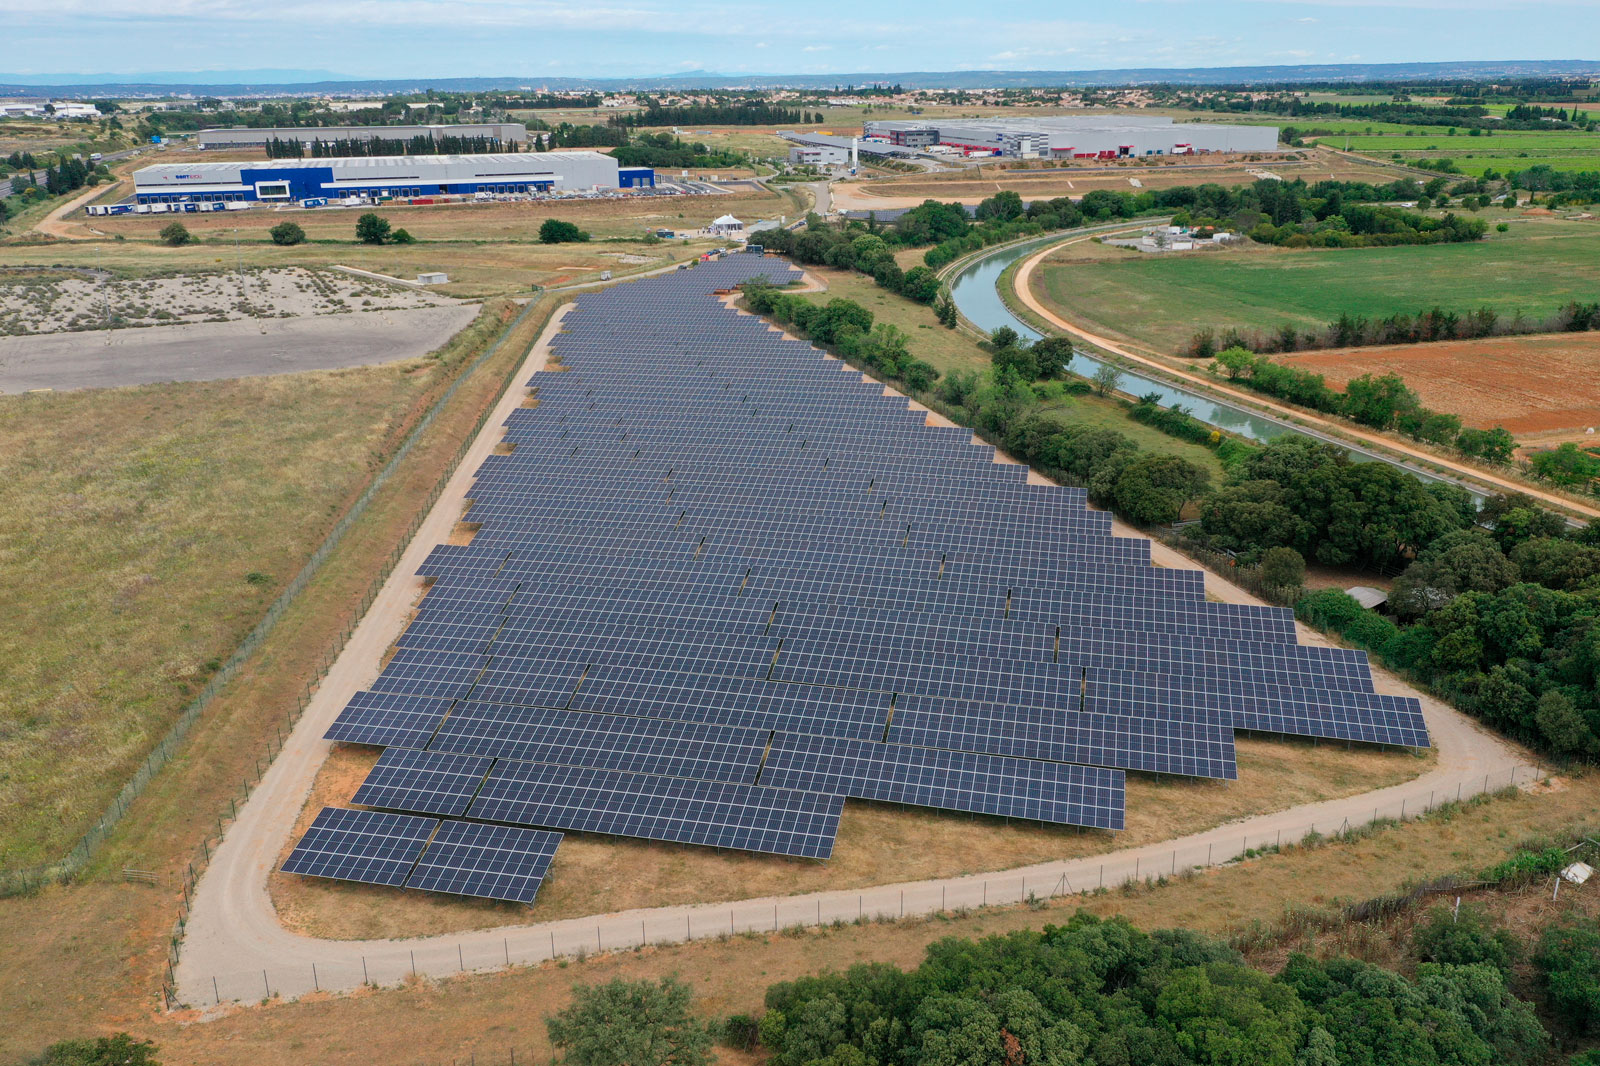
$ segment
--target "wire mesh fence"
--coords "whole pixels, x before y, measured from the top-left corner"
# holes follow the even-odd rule
[[[463,371],[416,422],[359,496],[333,524],[322,541],[241,643],[188,704],[93,825],[62,858],[53,864],[0,870],[0,896],[31,892],[49,883],[70,880],[87,866],[128,810],[180,748],[191,729],[275,627],[351,528],[365,513],[382,486],[386,484],[448,402],[479,367],[493,357],[541,303],[531,300],[495,340]],[[469,434],[397,547],[386,560],[381,575],[369,587],[353,617],[360,618],[470,446],[493,409],[492,403]],[[317,677],[323,677],[355,624],[351,623],[325,658]],[[284,726],[292,728],[310,692],[310,685],[294,711],[285,716]],[[519,359],[496,395],[502,395],[522,366]],[[269,754],[276,755],[280,742]]]

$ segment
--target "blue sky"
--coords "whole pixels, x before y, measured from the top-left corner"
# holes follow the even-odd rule
[[[725,72],[818,73],[870,71],[1220,66],[1303,63],[1600,58],[1600,3],[1508,0],[1015,0],[1009,3],[920,0],[868,3],[826,0],[325,0],[6,0],[0,28],[0,70],[9,73],[188,71],[270,68],[322,69],[350,77],[545,76],[655,75],[697,69]]]

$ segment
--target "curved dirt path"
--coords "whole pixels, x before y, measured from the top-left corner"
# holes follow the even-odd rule
[[[1159,371],[1168,378],[1203,387],[1202,391],[1219,394],[1246,405],[1301,424],[1308,424],[1336,437],[1352,438],[1387,451],[1398,453],[1426,466],[1441,467],[1474,483],[1524,494],[1539,500],[1564,513],[1600,518],[1600,509],[1564,498],[1525,483],[1504,478],[1477,468],[1413,448],[1392,439],[1329,420],[1307,411],[1275,402],[1258,394],[1226,386],[1209,377],[1174,368],[1162,362],[1139,354],[1111,339],[1092,332],[1063,318],[1040,301],[1032,292],[1031,277],[1037,265],[1060,245],[1052,245],[1022,261],[1014,276],[1012,288],[1017,298],[1031,311],[1056,328],[1136,364]]]
[[[1421,699],[1439,757],[1433,770],[1400,786],[1243,819],[1178,839],[1066,862],[1047,862],[1019,869],[853,890],[656,908],[415,939],[333,941],[292,934],[279,924],[266,882],[331,746],[322,735],[350,697],[377,677],[381,655],[402,630],[420,584],[414,571],[434,545],[447,539],[481,462],[500,440],[503,420],[525,395],[514,386],[499,404],[310,703],[286,744],[228,830],[196,888],[176,971],[179,1003],[214,1012],[233,1002],[381,984],[538,962],[556,956],[870,916],[929,913],[1114,885],[1129,879],[1228,861],[1249,849],[1297,839],[1313,828],[1325,834],[1381,816],[1404,817],[1438,803],[1535,778],[1527,756],[1438,701]],[[545,364],[549,342],[570,305],[558,311],[519,373],[521,382]],[[1259,602],[1218,575],[1207,573],[1208,591],[1232,602]],[[1156,542],[1151,549],[1158,564],[1196,567],[1191,560]],[[1413,693],[1393,677],[1374,670],[1379,691]]]

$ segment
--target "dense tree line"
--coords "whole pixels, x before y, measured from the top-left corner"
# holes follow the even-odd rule
[[[1299,96],[1287,95],[1217,105],[1213,110],[1248,111],[1292,118],[1315,117],[1364,120],[1402,125],[1446,127],[1493,130],[1535,130],[1584,128],[1592,121],[1575,106],[1569,112],[1557,107],[1543,107],[1520,104],[1510,108],[1503,118],[1493,116],[1488,110],[1475,102],[1460,106],[1424,104],[1408,100],[1364,103],[1348,103],[1333,101],[1312,101]]]
[[[747,161],[742,153],[712,149],[704,143],[685,143],[682,139],[668,133],[648,134],[639,134],[625,145],[617,148],[611,153],[620,165],[661,168],[702,168],[733,167],[742,165]]]
[[[1573,194],[1574,198],[1582,197],[1586,202],[1600,197],[1600,171],[1567,171],[1557,170],[1546,164],[1535,164],[1525,169],[1509,172],[1505,178],[1512,188],[1534,191],[1549,191]]]
[[[265,146],[268,158],[342,158],[445,154],[491,154],[517,151],[517,144],[489,137],[434,136],[430,134],[396,139],[379,137],[367,138],[313,139],[308,145],[301,141],[270,138]]]
[[[1252,560],[1270,548],[1285,547],[1330,566],[1405,567],[1391,593],[1392,620],[1367,610],[1337,588],[1302,597],[1296,610],[1310,624],[1345,635],[1397,669],[1406,670],[1464,711],[1520,739],[1567,757],[1600,756],[1600,528],[1569,531],[1563,520],[1522,497],[1497,498],[1479,510],[1463,490],[1437,483],[1425,484],[1387,463],[1353,462],[1344,450],[1299,437],[1283,437],[1248,455],[1232,469],[1225,485],[1200,503],[1200,523],[1186,532],[1195,543]]]
[[[872,277],[884,288],[924,304],[938,303],[942,292],[936,269],[968,252],[1016,238],[1079,225],[1083,216],[1068,198],[1036,202],[1025,208],[1016,192],[1001,192],[979,204],[971,217],[962,205],[928,200],[886,225],[871,218],[830,225],[813,213],[800,231],[779,230],[763,234],[765,246],[805,264],[819,264],[857,271]],[[924,265],[902,270],[894,255],[898,250],[930,245]],[[941,320],[952,327],[955,323],[954,309],[941,307]]]
[[[1081,911],[1066,923],[976,941],[948,938],[930,946],[921,965],[908,972],[879,963],[773,985],[758,1030],[775,1066],[962,1066],[970,1064],[1081,1063],[1096,1066],[1224,1066],[1361,1066],[1384,1063],[1518,1066],[1542,1061],[1550,1043],[1531,1006],[1512,995],[1503,974],[1489,963],[1421,963],[1414,979],[1354,959],[1293,956],[1276,977],[1259,972],[1221,941],[1185,930],[1140,931],[1121,918],[1100,919]]]
[[[1515,441],[1508,432],[1499,426],[1489,431],[1463,427],[1458,416],[1429,410],[1397,374],[1363,375],[1349,381],[1342,393],[1328,385],[1322,374],[1278,362],[1237,345],[1216,353],[1212,369],[1225,371],[1230,378],[1257,391],[1321,412],[1343,416],[1379,430],[1396,430],[1419,441],[1452,446],[1468,455],[1502,463],[1510,460]],[[1201,335],[1190,352],[1200,358],[1211,338]]]
[[[675,106],[664,106],[652,97],[641,110],[612,115],[608,121],[613,125],[625,127],[671,127],[721,125],[762,126],[794,126],[824,122],[822,114],[774,105],[763,101]]]
[[[1270,331],[1204,327],[1195,331],[1184,353],[1193,358],[1211,358],[1219,349],[1242,347],[1258,352],[1285,353],[1313,349],[1421,343],[1552,332],[1581,332],[1600,329],[1600,303],[1571,302],[1553,315],[1532,319],[1520,313],[1508,317],[1489,306],[1460,313],[1437,306],[1414,315],[1401,312],[1378,319],[1346,312],[1319,328],[1298,328],[1287,324]]]
[[[863,364],[887,379],[903,382],[913,391],[924,391],[932,387],[940,375],[935,368],[911,354],[906,333],[887,323],[875,323],[872,312],[855,301],[836,297],[825,304],[816,304],[802,296],[783,293],[773,286],[757,281],[743,286],[747,305],[751,311],[768,316],[781,325],[792,327],[819,345],[828,348],[849,359]]]
[[[626,129],[609,125],[560,123],[552,127],[539,122],[529,123],[530,143],[540,139],[530,132],[536,129],[546,134],[543,138],[545,148],[572,148],[619,147],[629,143],[629,135]]]

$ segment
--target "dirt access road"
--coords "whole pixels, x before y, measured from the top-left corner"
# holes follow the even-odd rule
[[[1250,848],[1297,839],[1313,828],[1326,834],[1379,817],[1409,816],[1443,801],[1534,779],[1529,757],[1437,701],[1422,700],[1439,756],[1433,771],[1399,786],[1245,819],[1180,839],[1071,862],[1052,862],[1009,871],[867,889],[658,908],[406,940],[332,941],[295,935],[280,926],[267,889],[267,877],[290,833],[331,745],[320,738],[352,694],[376,678],[384,651],[402,631],[420,586],[414,571],[434,544],[445,541],[460,514],[476,470],[501,437],[501,423],[525,393],[516,386],[504,397],[302,716],[282,751],[243,808],[198,884],[176,972],[179,1001],[214,1016],[235,1001],[254,1002],[271,993],[287,997],[466,971],[489,971],[565,955],[724,935],[732,932],[1013,902],[1034,895],[1083,891],[1185,867],[1223,863]],[[522,381],[544,365],[560,311],[521,370]],[[1213,574],[1207,584],[1220,598],[1250,603],[1248,594]],[[1156,544],[1157,561],[1194,565]],[[1406,691],[1395,679],[1378,675],[1382,691]]]
[[[1202,387],[1200,391],[1218,394],[1245,405],[1303,425],[1310,425],[1337,438],[1351,438],[1391,453],[1399,453],[1425,466],[1440,467],[1473,483],[1509,493],[1521,493],[1542,501],[1561,513],[1576,514],[1588,519],[1600,518],[1600,509],[1461,463],[1411,447],[1399,441],[1326,419],[1310,412],[1265,399],[1258,394],[1222,385],[1210,378],[1171,367],[1165,363],[1134,352],[1108,338],[1066,320],[1042,303],[1031,290],[1031,276],[1038,265],[1059,246],[1052,244],[1021,262],[1011,285],[1017,298],[1031,311],[1057,329],[1133,363],[1161,372],[1167,378]]]

